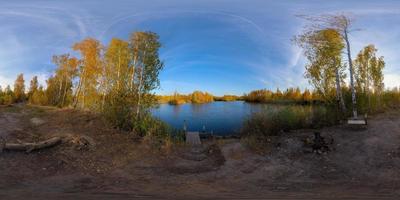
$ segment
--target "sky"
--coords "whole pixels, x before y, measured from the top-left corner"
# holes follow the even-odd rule
[[[345,13],[355,19],[353,27],[361,30],[351,33],[350,37],[353,57],[365,46],[372,43],[378,48],[378,56],[385,56],[386,66],[384,71],[386,87],[400,86],[400,58],[399,54],[400,44],[400,0],[337,0],[333,1],[319,0],[194,0],[47,0],[0,0],[0,85],[4,87],[8,84],[12,85],[18,73],[24,73],[27,86],[32,76],[37,75],[41,84],[45,85],[45,81],[56,68],[51,62],[52,55],[72,53],[71,45],[87,37],[94,37],[107,45],[112,37],[127,39],[133,31],[152,31],[159,34],[162,45],[160,56],[166,66],[160,74],[161,88],[155,92],[159,94],[170,94],[174,92],[189,93],[195,90],[207,91],[215,95],[232,94],[240,95],[256,89],[271,89],[292,87],[311,88],[304,76],[306,62],[301,50],[290,40],[302,31],[306,23],[296,15],[313,15]]]

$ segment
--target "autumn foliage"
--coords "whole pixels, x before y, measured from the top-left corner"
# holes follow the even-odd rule
[[[248,102],[269,103],[291,103],[295,104],[299,103],[306,104],[316,102],[320,100],[320,96],[316,93],[313,93],[306,89],[302,92],[299,88],[289,88],[282,92],[278,88],[276,91],[266,90],[268,89],[256,90],[252,91],[244,96],[244,100]]]
[[[36,76],[31,80],[28,93],[25,89],[25,82],[23,74],[18,75],[12,91],[9,85],[4,91],[0,87],[0,104],[8,104],[22,102],[38,105],[48,105],[60,107],[68,106],[103,114],[113,126],[126,130],[133,130],[137,132],[145,132],[142,127],[149,127],[146,123],[155,121],[148,119],[149,109],[157,103],[155,95],[151,92],[159,86],[158,74],[163,67],[163,62],[159,59],[158,51],[161,46],[158,35],[151,32],[134,32],[127,41],[116,38],[112,39],[107,47],[94,38],[87,38],[73,45],[72,50],[79,54],[79,58],[66,54],[54,56],[52,60],[56,68],[53,74],[46,80],[47,88],[40,86]]]

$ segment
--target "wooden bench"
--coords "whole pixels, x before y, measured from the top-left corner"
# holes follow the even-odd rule
[[[348,125],[361,126],[366,125],[368,124],[367,119],[367,115],[364,115],[363,119],[362,117],[356,118],[349,118],[347,122]]]

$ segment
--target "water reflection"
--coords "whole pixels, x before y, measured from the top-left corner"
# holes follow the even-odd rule
[[[202,131],[204,125],[207,132],[213,131],[215,134],[222,135],[229,135],[238,133],[243,123],[252,112],[265,112],[272,111],[286,106],[282,105],[260,104],[247,103],[239,101],[234,102],[215,102],[204,104],[191,104],[175,105],[163,104],[153,110],[153,116],[157,117],[174,127],[180,129],[183,127],[184,121],[186,121],[187,129],[189,131]]]

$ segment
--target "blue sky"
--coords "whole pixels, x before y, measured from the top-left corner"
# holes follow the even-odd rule
[[[384,56],[387,63],[385,71],[385,83],[387,87],[400,86],[400,57],[398,52],[400,48],[400,1],[394,0],[332,1],[318,0],[282,0],[278,1],[266,0],[204,0],[200,1],[174,0],[56,0],[0,0],[0,85],[12,84],[17,74],[23,72],[28,83],[33,75],[38,75],[41,83],[45,85],[45,80],[56,67],[50,62],[53,54],[70,53],[72,44],[86,37],[94,37],[101,40],[106,45],[112,37],[127,38],[132,31],[149,30],[159,34],[163,47],[159,53],[166,65],[160,76],[161,87],[156,93],[167,94],[175,91],[187,93],[197,89],[207,91],[217,95],[226,94],[242,94],[251,90],[265,88],[271,89],[298,86],[311,88],[303,77],[305,61],[300,49],[291,43],[291,38],[302,31],[305,22],[295,16],[299,14],[314,15],[343,12],[350,13],[356,19],[354,27],[363,29],[351,34],[353,58],[363,46],[372,43],[379,49],[378,54]]]

